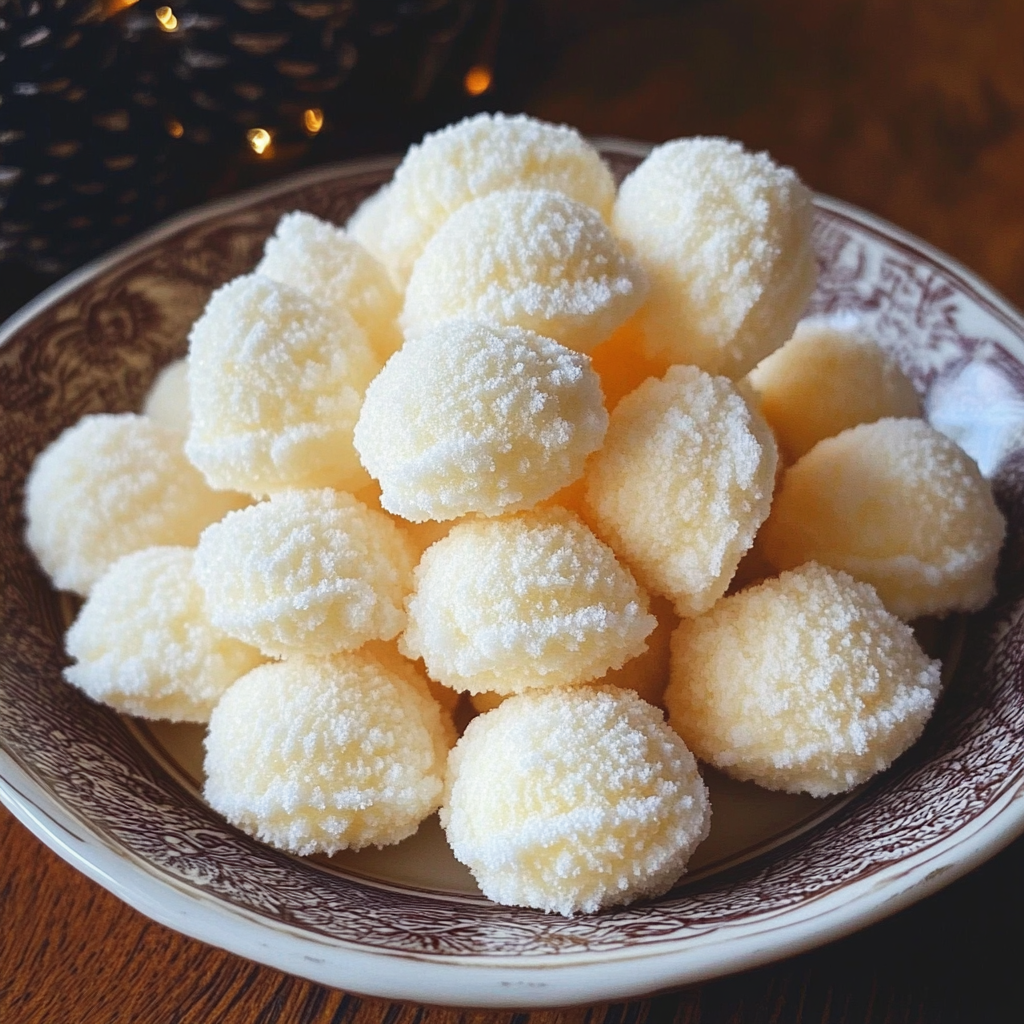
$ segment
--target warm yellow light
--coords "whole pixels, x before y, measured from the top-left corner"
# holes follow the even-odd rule
[[[137,3],[139,0],[106,0],[103,9],[103,13],[105,17],[109,17]]]
[[[493,81],[493,76],[490,68],[480,65],[474,65],[467,72],[464,78],[464,89],[471,96],[478,96],[488,91]]]
[[[174,119],[169,119],[166,123],[166,129],[169,135],[176,139],[182,137],[184,133],[184,127],[181,122]]]
[[[172,32],[176,30],[178,26],[178,20],[169,6],[161,6],[155,10],[155,16],[162,30],[168,32]]]
[[[256,128],[248,131],[246,136],[250,146],[257,155],[263,155],[272,143],[272,136],[265,128]]]
[[[307,133],[311,135],[316,135],[322,129],[324,121],[323,111],[319,108],[309,108],[304,111],[303,118],[304,126]]]

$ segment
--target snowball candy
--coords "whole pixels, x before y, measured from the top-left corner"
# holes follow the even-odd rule
[[[675,366],[661,379],[649,379],[618,404],[612,416],[605,445],[587,465],[586,500],[598,532],[630,566],[643,586],[672,599],[680,616],[701,614],[724,594],[740,560],[768,514],[772,497],[777,455],[771,431],[731,382],[722,377],[712,377],[693,366]]]
[[[647,612],[647,598],[608,548],[574,515],[558,508],[460,524],[425,553],[416,571],[416,591],[407,605],[409,624],[398,644],[409,658],[423,657],[429,676],[456,690],[505,692],[586,682],[640,654],[657,620]]]
[[[187,374],[187,359],[179,359],[165,366],[157,376],[144,401],[143,414],[186,435],[190,425]]]
[[[119,711],[148,718],[204,722],[228,686],[264,660],[256,649],[233,639],[211,624],[206,618],[203,593],[193,574],[193,549],[181,547],[151,547],[122,557],[98,580],[66,636],[66,651],[77,662],[64,670],[64,677],[96,700],[104,702]]]
[[[258,275],[237,278],[216,291],[190,333],[189,378],[192,424],[186,448],[189,457],[215,487],[232,487],[260,497],[287,487],[360,487],[367,482],[352,445],[352,432],[366,386],[380,366],[362,330],[346,313],[324,310],[299,291]]]
[[[921,404],[911,383],[884,349],[862,332],[807,320],[798,326],[792,338],[753,369],[748,380],[758,395],[761,411],[773,430],[784,462],[793,463],[820,441],[862,423],[870,423],[886,417],[911,418],[921,416]]]
[[[469,867],[485,895],[498,903],[525,906],[569,916],[664,893],[679,879],[693,850],[710,832],[710,804],[693,756],[664,722],[662,713],[628,690],[573,687],[511,697],[495,710],[472,721],[450,756],[441,819],[455,857]]]
[[[295,211],[284,215],[278,223],[275,234],[267,240],[263,257],[254,272],[298,289],[323,306],[336,308],[348,313],[363,330],[369,342],[382,362],[401,345],[402,338],[395,322],[401,307],[401,298],[392,285],[386,269],[358,242],[341,229],[309,213]]]
[[[669,142],[657,147],[622,183],[614,209],[613,227],[618,237],[630,244],[651,278],[650,295],[640,314],[647,356],[675,363],[693,363],[710,372],[739,378],[790,337],[815,284],[816,267],[811,244],[812,196],[793,171],[775,164],[766,153],[750,154],[740,144],[726,139],[697,137]]]
[[[995,593],[995,571],[1005,531],[1004,520],[995,504],[989,483],[982,477],[975,463],[953,442],[920,419],[882,419],[822,441],[787,471],[759,542],[767,558],[779,569],[788,569],[812,558],[872,584],[889,610],[903,619],[981,609]]]
[[[182,434],[149,418],[132,414],[87,415],[61,435],[38,456],[26,483],[27,543],[56,587],[86,595],[99,577],[122,555],[154,545],[194,546],[202,530],[248,500],[236,493],[212,491],[182,452]]]
[[[414,267],[405,295],[401,321],[407,335],[449,318],[461,317],[527,328],[580,352],[589,352],[637,309],[646,291],[646,279],[638,264],[624,254],[597,211],[560,193],[547,190],[512,190],[497,192],[467,204],[454,213],[430,240]]]
[[[573,128],[545,123],[525,116],[482,113],[432,133],[408,150],[383,198],[373,197],[372,215],[357,211],[352,223],[355,235],[387,267],[401,288],[407,283],[414,263],[431,237],[456,210],[472,200],[500,190],[519,187],[553,189],[594,208],[604,217],[609,218],[615,194],[614,179],[596,151]],[[378,231],[373,239],[369,230],[359,230],[363,220]]]
[[[754,781],[765,788],[824,796],[848,790],[889,765],[917,739],[931,713],[940,686],[940,663],[929,659],[919,648],[910,628],[887,612],[871,587],[813,562],[721,601],[709,614],[681,623],[672,638],[672,676],[664,697],[671,723],[695,755],[742,781]]]
[[[287,491],[225,518],[201,534],[196,557],[196,575],[205,593],[211,619],[227,633],[252,644],[268,655],[308,654],[323,655],[357,648],[370,639],[393,639],[405,624],[403,601],[411,589],[415,550],[385,514],[371,510],[346,493],[324,489]]]
[[[302,855],[393,844],[414,833],[421,821],[439,807],[447,747],[438,706],[368,654],[356,653],[320,659],[302,656],[256,668],[229,688],[211,717],[206,743],[204,796],[211,806],[244,831],[279,848]]]
[[[533,506],[582,474],[584,461],[602,442],[608,421],[597,376],[585,357],[524,329],[450,320],[412,338],[389,361],[368,389],[355,431],[355,445],[366,469],[381,483],[383,508],[413,521],[446,520],[474,511],[490,515]]]

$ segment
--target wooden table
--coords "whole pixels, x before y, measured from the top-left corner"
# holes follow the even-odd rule
[[[624,12],[619,4],[550,3],[565,34],[547,74],[526,91],[525,107],[539,116],[570,122],[593,134],[618,134],[655,141],[694,133],[729,134],[794,166],[813,187],[864,206],[939,245],[986,278],[1020,307],[1024,303],[1024,6],[1015,0],[829,0],[708,0],[681,5],[644,1]],[[447,1021],[618,1024],[637,1022],[839,1022],[885,1024],[1024,1020],[1024,998],[1017,962],[1024,951],[1024,839],[942,892],[862,932],[802,956],[652,1000],[532,1013],[459,1011],[363,998],[308,983],[190,940],[148,921],[59,860],[0,808],[0,1021],[4,1024],[241,1024],[440,1024]]]

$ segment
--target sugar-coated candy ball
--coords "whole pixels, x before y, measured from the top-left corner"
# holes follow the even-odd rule
[[[532,506],[582,475],[585,458],[601,445],[608,421],[597,376],[585,357],[528,330],[453,319],[411,338],[389,361],[368,389],[355,431],[355,445],[366,469],[381,484],[383,508],[414,522],[451,519],[473,511],[491,515]]]
[[[681,622],[672,639],[672,675],[665,696],[670,722],[696,756],[737,779],[788,792],[806,792],[818,797],[846,791],[887,767],[917,739],[933,709],[940,685],[940,664],[923,654],[910,628],[886,610],[873,589],[843,573],[812,563],[721,600],[707,615]]]
[[[64,670],[64,677],[91,697],[125,713],[154,719],[205,722],[222,694],[233,682],[265,660],[256,649],[233,638],[210,623],[205,613],[203,592],[193,574],[193,548],[160,546],[137,551],[118,559],[94,586],[66,636],[66,652],[76,662]]]
[[[285,214],[279,221],[274,235],[267,240],[263,258],[255,269],[256,273],[298,289],[323,306],[347,312],[364,331],[369,342],[382,362],[400,346],[402,339],[396,321],[401,308],[401,297],[391,283],[387,270],[357,241],[340,228],[309,213],[295,211]]]
[[[792,338],[753,369],[747,378],[758,396],[760,409],[775,435],[781,456],[788,464],[796,461],[822,439],[836,435],[853,426],[886,418],[913,418],[921,415],[921,403],[913,386],[888,353],[871,338],[858,330],[807,320],[799,324]]]
[[[462,523],[425,552],[415,573],[415,592],[407,603],[408,625],[398,644],[407,657],[423,657],[429,676],[456,690],[519,692],[531,687],[552,687],[588,681],[640,654],[657,621],[647,611],[647,597],[604,544],[575,516],[565,510],[552,509]]]
[[[693,366],[673,366],[662,379],[650,378],[619,403],[612,415],[605,446],[587,463],[586,502],[598,532],[630,566],[645,587],[672,599],[679,616],[699,615],[724,594],[737,566],[770,510],[778,454],[769,428],[728,378],[713,377]]]
[[[749,153],[739,143],[725,139],[698,137],[671,141],[656,148],[622,183],[615,206],[612,226],[619,237],[630,244],[650,277],[650,296],[640,312],[647,356],[673,363],[694,363],[709,372],[739,378],[791,336],[815,284],[816,266],[811,244],[812,196],[792,170],[775,164],[766,153]]]
[[[381,364],[359,326],[344,312],[327,311],[297,290],[256,274],[231,281],[216,291],[190,333],[189,382],[192,422],[186,448],[189,457],[215,487],[232,487],[260,497],[288,487],[360,487],[367,482],[351,442],[364,391]]]
[[[325,655],[360,647],[369,640],[394,638],[405,625],[404,600],[411,590],[416,551],[386,514],[369,509],[349,494],[328,489],[286,491],[230,516],[203,532],[196,554],[196,575],[206,595],[210,617],[219,627],[270,655],[301,653]]]
[[[389,270],[394,280],[404,288],[414,264],[428,241],[450,215],[466,203],[496,191],[515,187],[549,189],[561,192],[598,210],[606,218],[610,215],[615,194],[614,180],[595,149],[570,127],[542,122],[526,116],[482,113],[432,133],[407,151],[384,197],[375,197],[370,212],[357,211],[352,231]],[[366,228],[372,212],[372,226],[378,233],[371,243]]]
[[[758,545],[777,569],[790,569],[812,558],[874,585],[887,609],[904,619],[981,609],[995,593],[995,571],[1005,531],[1005,522],[994,501],[990,484],[982,477],[975,463],[953,442],[920,419],[886,419],[848,429],[836,437],[823,440],[786,471]]]
[[[37,457],[26,484],[27,543],[56,587],[84,595],[120,556],[154,545],[194,546],[202,530],[248,500],[238,493],[212,491],[183,454],[181,433],[144,416],[129,414],[89,414],[64,432]]]
[[[405,295],[401,321],[407,336],[448,318],[459,317],[527,328],[580,352],[589,352],[637,309],[646,291],[646,279],[637,262],[625,254],[596,210],[557,191],[513,189],[493,193],[468,203],[455,212],[434,235],[415,264]]]
[[[510,697],[495,710],[473,720],[450,755],[441,820],[456,858],[469,867],[485,895],[498,903],[523,906],[570,916],[665,893],[682,875],[692,852],[710,831],[710,803],[694,759],[678,736],[665,723],[662,713],[628,690],[573,686]]]
[[[165,366],[157,376],[144,400],[142,414],[184,434],[188,433],[190,422],[187,374],[187,359],[179,359]]]
[[[303,855],[394,844],[415,832],[421,821],[439,807],[448,746],[439,706],[368,653],[356,652],[325,658],[299,656],[259,667],[241,678],[226,692],[212,714],[206,741],[204,796],[211,806],[244,831],[278,848]]]

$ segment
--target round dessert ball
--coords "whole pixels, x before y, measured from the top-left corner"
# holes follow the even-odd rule
[[[423,657],[429,675],[452,689],[503,693],[586,682],[640,654],[657,621],[647,611],[647,597],[608,547],[600,542],[576,516],[559,508],[461,524],[425,552],[415,573],[415,592],[407,603],[408,625],[398,644],[407,657]]]
[[[165,366],[157,376],[144,401],[143,414],[166,426],[173,428],[184,434],[188,433],[190,425],[187,373],[187,359],[179,359]]]
[[[643,586],[672,599],[677,613],[684,617],[702,613],[724,594],[743,554],[748,550],[771,505],[777,455],[770,429],[728,378],[713,377],[693,366],[674,366],[662,379],[650,378],[621,401],[612,415],[605,445],[587,464],[586,497],[590,517],[598,532],[629,565]]]
[[[706,616],[682,621],[672,638],[672,677],[664,696],[671,724],[695,755],[737,779],[788,792],[804,792],[819,797],[846,791],[887,767],[917,739],[931,713],[940,687],[940,664],[923,654],[909,627],[887,612],[873,589],[843,573],[812,563],[721,600]]]
[[[603,217],[609,218],[615,194],[614,180],[595,149],[572,128],[542,122],[526,116],[481,113],[428,135],[407,151],[384,198],[374,200],[372,226],[379,232],[369,250],[388,267],[394,280],[404,288],[415,262],[429,240],[450,215],[466,203],[499,190],[514,188],[549,189],[561,192],[596,209]],[[357,211],[353,231],[363,241],[369,212]]]
[[[229,636],[207,620],[203,592],[193,574],[194,549],[162,546],[143,549],[122,557],[98,580],[66,636],[66,652],[76,662],[63,670],[65,678],[93,698],[131,715],[175,721],[206,722],[225,689],[264,660],[256,649]]]
[[[206,595],[210,619],[225,631],[270,655],[283,656],[298,653],[325,655],[358,648],[370,639],[393,639],[405,625],[404,600],[411,590],[415,551],[386,514],[369,509],[349,494],[328,489],[287,491],[233,514],[203,532],[198,544],[195,572]]]
[[[485,895],[498,903],[525,906],[569,916],[664,893],[680,878],[695,847],[709,834],[711,805],[692,754],[664,722],[663,714],[626,689],[571,687],[510,697],[496,709],[472,721],[450,756],[441,819],[455,857],[469,867]]]
[[[237,681],[225,694],[212,714],[206,741],[204,796],[211,806],[244,831],[280,849],[303,855],[394,844],[414,833],[421,821],[439,807],[448,746],[438,706],[370,655],[358,652],[323,658],[301,656],[258,667]]]
[[[407,336],[454,316],[530,329],[577,351],[589,352],[637,309],[646,291],[646,280],[637,262],[625,255],[596,210],[561,193],[548,190],[515,189],[496,192],[463,205],[438,229],[415,264],[405,295],[401,321]]]
[[[981,609],[995,593],[995,573],[1006,525],[994,501],[990,484],[982,477],[975,463],[953,442],[920,419],[885,419],[855,427],[822,441],[786,471],[758,544],[774,567],[787,570],[811,559],[844,571],[874,586],[888,609],[903,619]]]
[[[352,444],[352,433],[366,387],[381,365],[361,329],[347,313],[325,310],[298,290],[258,275],[247,275],[229,282],[214,293],[190,333],[189,382],[192,423],[186,446],[188,456],[213,486],[232,487],[260,497],[287,488],[323,487],[356,488],[367,482]]]
[[[309,213],[295,211],[284,215],[278,223],[275,233],[266,243],[263,257],[254,272],[297,289],[324,307],[339,309],[349,314],[362,329],[381,363],[401,345],[402,339],[396,321],[401,308],[401,297],[392,285],[386,269],[362,245],[343,230]]]
[[[608,421],[598,380],[585,357],[528,330],[453,319],[409,339],[369,386],[355,431],[355,445],[366,469],[382,486],[381,504],[390,512],[416,522],[451,519],[473,511],[493,515],[533,506],[581,475],[586,457],[601,445]]]
[[[739,378],[791,336],[817,280],[811,241],[812,195],[791,169],[776,165],[766,153],[748,153],[739,143],[721,138],[696,137],[671,141],[655,148],[642,164],[623,181],[615,204],[613,227],[619,238],[630,244],[650,278],[650,293],[640,313],[647,357],[674,363],[691,363],[711,372]]]
[[[57,588],[87,595],[95,582],[120,556],[155,545],[195,546],[202,529],[249,500],[238,493],[212,491],[184,455],[182,434],[145,416],[130,414],[87,415],[65,431],[37,457],[26,484],[26,542]]]
[[[773,430],[781,454],[787,464],[795,462],[823,438],[832,437],[853,426],[886,418],[912,418],[921,416],[921,403],[913,386],[894,361],[873,339],[856,330],[807,320],[798,326],[792,338],[753,369],[747,378],[757,394],[761,412]]]

